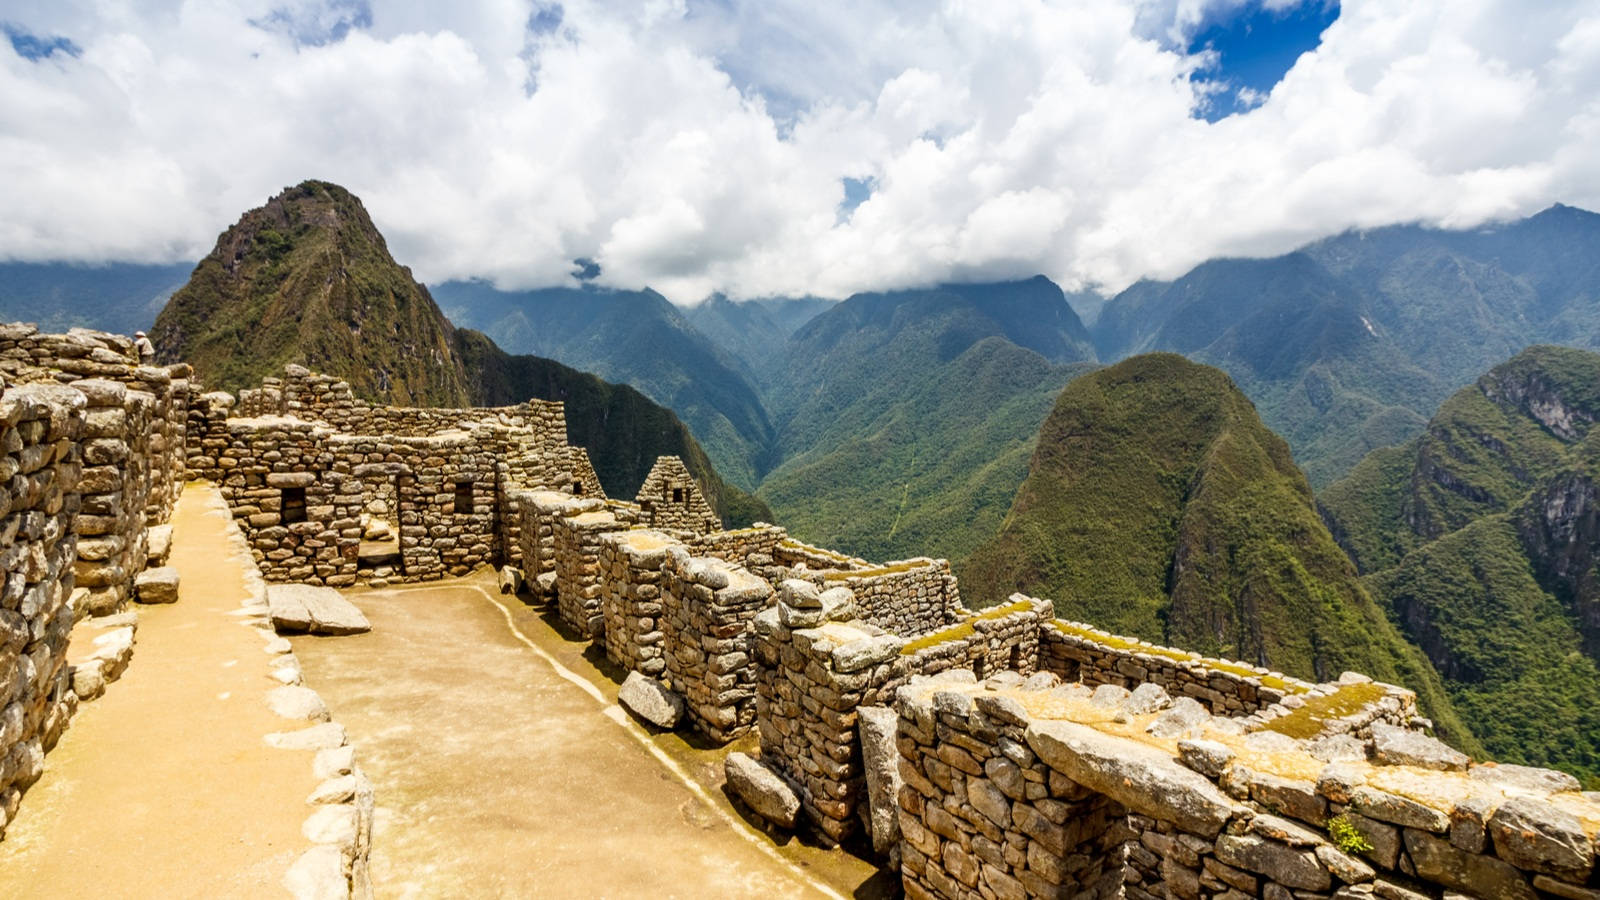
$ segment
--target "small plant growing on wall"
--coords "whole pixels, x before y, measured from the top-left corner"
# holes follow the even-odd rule
[[[1373,846],[1369,841],[1346,816],[1340,815],[1329,820],[1327,826],[1330,837],[1339,850],[1350,855],[1364,854],[1373,850]]]

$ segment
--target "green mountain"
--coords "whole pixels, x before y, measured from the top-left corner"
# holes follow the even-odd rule
[[[631,499],[658,455],[678,454],[705,488],[710,502],[730,525],[771,518],[763,503],[722,480],[686,426],[673,414],[630,387],[615,385],[548,359],[508,355],[482,334],[452,326],[428,294],[389,254],[384,241],[357,198],[334,184],[310,181],[288,189],[229,228],[158,317],[151,334],[161,358],[191,362],[206,385],[237,391],[293,362],[348,378],[358,397],[403,405],[457,406],[512,403],[537,398],[566,401],[569,439],[588,450],[607,493]]]
[[[789,337],[804,324],[835,305],[837,301],[815,298],[768,298],[733,302],[722,295],[716,295],[682,311],[694,328],[739,360],[754,384],[759,381],[758,373],[771,367],[773,361],[781,358]]]
[[[62,332],[77,326],[126,334],[148,329],[171,294],[185,283],[194,267],[191,263],[156,265],[117,263],[91,266],[60,263],[0,263],[0,321],[29,321],[48,332]]]
[[[1600,783],[1600,535],[1600,432],[1591,427],[1600,414],[1600,355],[1575,349],[1535,345],[1447,399],[1419,439],[1374,453],[1321,495],[1322,515],[1394,618],[1437,667],[1455,704],[1498,759],[1566,768],[1593,784]]]
[[[1345,233],[1271,260],[1211,260],[1173,282],[1140,282],[1118,295],[1100,312],[1092,333],[1103,360],[1154,350],[1171,350],[1226,370],[1259,407],[1267,424],[1287,438],[1314,485],[1324,486],[1351,470],[1369,451],[1415,437],[1444,399],[1496,362],[1534,342],[1600,347],[1600,215],[1560,205],[1514,223],[1463,231],[1400,226]]]
[[[764,406],[741,364],[693,327],[683,313],[655,291],[619,291],[596,288],[554,288],[517,292],[500,291],[483,282],[449,282],[432,287],[432,293],[454,323],[480,330],[509,352],[547,357],[633,387],[674,411],[688,424],[722,473],[749,490],[771,466],[776,435]]]
[[[1442,731],[1461,746],[1475,748],[1471,735],[1455,715],[1434,670],[1386,618],[1318,517],[1309,485],[1291,457],[1288,445],[1263,425],[1252,404],[1223,372],[1160,352],[1136,357],[1076,378],[1060,394],[1039,433],[1028,472],[997,535],[965,560],[959,571],[967,601],[990,606],[1016,590],[1053,599],[1059,615],[1161,643],[1267,666],[1301,677],[1326,681],[1349,669],[1414,688]]]
[[[779,434],[783,463],[766,477],[759,490],[783,523],[802,538],[879,560],[923,554],[960,558],[991,534],[1023,475],[1033,439],[1055,393],[1093,357],[1086,333],[1055,284],[1039,278],[1007,284],[969,285],[853,296],[808,321],[786,342],[782,356],[760,374]]]

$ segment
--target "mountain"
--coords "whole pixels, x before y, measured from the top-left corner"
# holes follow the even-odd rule
[[[148,329],[171,294],[184,285],[194,267],[191,263],[152,265],[117,263],[91,266],[60,263],[0,263],[0,321],[29,321],[50,332],[62,332],[76,326],[126,334]]]
[[[741,362],[754,381],[760,381],[756,373],[771,367],[772,360],[781,358],[788,338],[804,324],[835,305],[837,301],[815,298],[768,298],[734,302],[719,294],[683,311],[692,326]]]
[[[1034,436],[1057,390],[1094,358],[1087,333],[1056,286],[1040,277],[1028,281],[853,295],[803,324],[759,375],[778,431],[783,463],[763,480],[759,493],[786,525],[802,538],[877,559],[923,554],[960,558],[991,533],[1022,476]]]
[[[1170,350],[1226,370],[1259,407],[1267,424],[1287,438],[1314,485],[1323,486],[1344,475],[1371,450],[1413,438],[1444,399],[1490,366],[1532,343],[1547,342],[1600,347],[1600,215],[1559,205],[1524,220],[1461,232],[1406,225],[1348,232],[1269,260],[1210,260],[1173,282],[1141,282],[1116,295],[1099,314],[1093,329],[1097,352],[1108,361],[1151,350]]]
[[[588,450],[607,493],[631,499],[658,455],[679,454],[704,487],[713,506],[730,525],[771,518],[763,503],[723,481],[688,429],[675,415],[628,386],[614,385],[551,360],[507,354],[481,333],[455,328],[409,271],[395,262],[359,200],[337,185],[309,180],[283,192],[230,227],[158,316],[151,335],[162,359],[189,361],[206,385],[236,391],[294,362],[347,378],[356,394],[371,401],[407,405],[457,406],[512,403],[534,397],[567,402],[568,438]]]
[[[689,425],[723,474],[749,490],[772,465],[776,433],[747,371],[739,361],[693,327],[683,313],[655,291],[620,291],[597,288],[554,288],[517,292],[500,291],[483,282],[449,282],[432,287],[432,294],[455,324],[480,330],[509,352],[540,355],[636,388],[655,401],[671,408]]]
[[[1288,445],[1263,425],[1252,404],[1224,373],[1168,353],[1138,356],[1074,379],[1059,395],[1039,434],[1027,473],[998,533],[958,567],[967,601],[990,606],[1017,590],[1053,599],[1059,615],[1156,642],[1268,666],[1301,677],[1326,681],[1349,669],[1414,688],[1442,731],[1461,746],[1474,746],[1425,658],[1405,641],[1364,588],[1355,569],[1318,518],[1309,484],[1292,460]]]
[[[1592,427],[1600,413],[1600,354],[1552,346],[1534,346],[1492,370],[1445,402],[1420,437],[1403,446],[1375,452],[1320,497],[1323,517],[1394,618],[1437,667],[1456,706],[1493,753],[1502,760],[1560,767],[1600,784],[1600,568],[1600,431]]]

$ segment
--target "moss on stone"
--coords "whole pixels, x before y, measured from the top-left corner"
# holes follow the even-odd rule
[[[1369,682],[1344,686],[1330,694],[1309,698],[1304,705],[1286,715],[1268,722],[1265,728],[1294,738],[1307,739],[1318,735],[1327,721],[1350,715],[1381,699],[1385,694],[1385,688],[1379,684]]]

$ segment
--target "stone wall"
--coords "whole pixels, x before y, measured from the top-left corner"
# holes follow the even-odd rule
[[[192,397],[187,412],[185,439],[185,467],[188,477],[200,478],[220,483],[225,473],[222,462],[229,444],[227,419],[235,413],[236,405],[234,397],[226,392],[214,391]]]
[[[948,561],[919,558],[862,570],[850,570],[828,574],[823,578],[828,585],[841,585],[850,589],[863,618],[883,629],[904,636],[914,636],[939,629],[957,622],[966,612],[961,603],[956,578],[951,572]]]
[[[1173,694],[1194,697],[1216,714],[1245,715],[1282,702],[1286,696],[1308,692],[1314,685],[1267,669],[1224,660],[1208,658],[1182,650],[1154,645],[1135,639],[1113,635],[1086,624],[1055,620],[1041,633],[1040,668],[1053,672],[1068,681],[1078,681],[1091,686],[1106,684],[1133,687],[1145,683],[1157,683]]]
[[[1039,659],[1041,624],[1048,620],[1051,610],[1050,602],[1016,595],[1010,603],[965,617],[956,624],[922,635],[908,642],[901,650],[902,662],[897,668],[896,679],[888,686],[895,687],[914,675],[933,675],[951,669],[968,670],[981,677],[1004,670],[1031,676]]]
[[[73,383],[86,400],[81,450],[84,467],[80,488],[82,497],[74,529],[79,538],[75,575],[77,585],[87,590],[83,608],[92,616],[114,613],[129,597],[132,580],[146,564],[145,530],[154,477],[151,471],[151,415],[156,399],[150,394],[129,389],[120,383],[101,379],[87,379]],[[164,469],[159,477],[170,477],[170,471]]]
[[[648,530],[622,530],[599,535],[600,608],[603,619],[603,641],[607,657],[624,668],[660,679],[667,670],[664,624],[664,571],[670,563],[673,549],[681,546],[666,534]]]
[[[1268,731],[1245,735],[1235,719],[1211,718],[1190,698],[1175,702],[1153,685],[1131,695],[1115,687],[1056,686],[1053,672],[1027,679],[1007,674],[979,684],[945,678],[915,682],[897,693],[902,877],[908,897],[1327,897],[1435,898],[1456,892],[1492,898],[1587,897],[1592,889],[1594,842],[1600,831],[1600,805],[1565,774],[1513,766],[1475,765],[1448,747],[1404,729],[1377,726],[1366,743],[1345,735],[1307,741]]]
[[[694,727],[714,741],[726,742],[754,726],[756,715],[755,616],[771,606],[773,587],[744,569],[713,558],[692,558],[683,550],[673,553],[667,566],[661,625],[665,647],[666,679],[670,688],[683,696]]]
[[[712,557],[753,569],[762,566],[772,566],[777,546],[787,538],[787,531],[781,527],[759,522],[750,527],[726,531],[684,534],[679,537],[695,556]]]
[[[628,526],[611,513],[602,509],[584,511],[568,508],[550,518],[558,613],[563,622],[580,635],[603,639],[605,626],[601,603],[603,576],[600,560],[603,536],[609,532],[624,530]]]
[[[344,586],[356,583],[362,489],[354,475],[334,470],[335,456],[326,443],[332,432],[325,426],[282,416],[255,419],[239,418],[227,420],[229,446],[217,460],[223,473],[220,491],[249,543],[256,563],[266,579]],[[286,517],[285,499],[294,501]]]
[[[23,793],[42,775],[44,754],[63,728],[75,702],[65,655],[75,613],[68,601],[73,591],[77,536],[74,523],[79,511],[85,401],[82,392],[42,384],[0,387],[0,488],[0,622],[0,835],[16,813]]]

